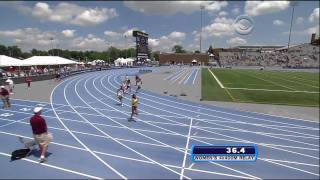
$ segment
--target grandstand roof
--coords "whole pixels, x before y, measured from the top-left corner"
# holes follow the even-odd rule
[[[251,45],[247,46],[237,46],[233,48],[240,49],[275,49],[284,47],[284,46],[268,45],[254,45],[250,46]]]

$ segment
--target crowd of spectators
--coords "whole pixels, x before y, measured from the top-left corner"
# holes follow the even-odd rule
[[[273,51],[247,51],[249,50],[225,51],[219,52],[219,59],[222,66],[276,66],[294,68],[319,68],[319,46],[316,46],[308,44],[304,44],[296,46],[290,47],[288,52],[286,48],[281,49]]]

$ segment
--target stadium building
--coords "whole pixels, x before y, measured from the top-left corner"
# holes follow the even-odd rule
[[[159,56],[159,64],[162,65],[177,64],[202,65],[208,65],[209,59],[209,55],[205,53],[160,53]]]

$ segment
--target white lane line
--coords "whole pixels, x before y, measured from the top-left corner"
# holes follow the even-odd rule
[[[18,120],[14,120],[14,121],[0,126],[0,128],[11,125],[17,123],[21,122],[27,119],[28,119],[32,117],[28,117]],[[51,111],[51,109],[47,109],[49,110],[43,111],[43,113]]]
[[[180,176],[180,180],[184,179],[183,178],[184,171],[185,165],[187,154],[189,147],[190,133],[191,133],[192,125],[192,119],[191,117],[190,122],[189,129],[187,138],[187,142],[186,143],[184,155],[182,167]]]
[[[180,70],[175,72],[163,79],[163,80],[167,80],[179,73],[184,69],[182,69]]]
[[[241,90],[256,91],[263,91],[278,92],[282,92],[297,93],[306,93],[315,94],[319,94],[320,92],[306,91],[302,91],[296,90],[292,91],[288,90],[281,90],[265,89],[261,89],[245,88],[237,88],[225,87],[226,89],[237,90]]]
[[[14,100],[28,102],[34,102],[40,104],[45,104],[50,106],[50,102],[36,101],[32,100],[28,100],[16,98],[11,99]],[[64,104],[54,103],[54,105],[57,105],[68,106]],[[61,82],[59,83],[64,83],[62,82]]]
[[[281,131],[288,132],[292,133],[299,134],[299,136],[297,135],[286,134],[274,133],[261,131],[257,131],[241,129],[234,129],[235,128],[231,126],[229,127],[228,125],[228,129],[222,129],[224,130],[233,131],[244,132],[248,132],[258,134],[270,135],[268,134],[275,135],[283,136],[294,137],[304,138],[313,139],[319,139],[319,136],[296,132],[294,131],[285,130],[276,128],[268,127],[270,129],[275,129]],[[215,121],[209,121],[198,119],[195,120],[203,122],[210,124],[226,127],[224,125],[213,123]],[[207,129],[213,129],[210,127],[201,127]],[[259,125],[256,126],[263,127],[265,126]],[[234,128],[233,129],[229,129],[232,128]]]
[[[232,171],[235,172],[248,176],[252,178],[258,179],[262,179],[257,177],[241,171],[225,166],[214,162],[209,162],[212,164],[214,164],[227,169]],[[158,128],[163,129],[167,131],[183,137],[185,136],[183,135],[173,131],[169,130],[168,129],[157,126]],[[106,78],[104,77],[100,80],[101,84],[104,88],[112,93],[114,93],[114,92],[108,89],[102,82],[103,78]],[[114,88],[116,88],[109,80],[110,77],[108,77],[108,83]],[[193,139],[200,142],[208,144],[211,144],[197,139],[191,138]],[[175,122],[171,120],[163,117],[160,118],[167,120],[168,121]],[[115,75],[113,79],[117,83],[115,79]],[[109,96],[104,95],[107,97]],[[111,98],[110,98],[110,99],[114,100]],[[184,116],[183,114],[182,116]],[[188,118],[187,116],[186,118]]]
[[[190,69],[188,69],[186,74],[185,75],[178,83],[179,84],[181,84],[186,78],[190,73],[191,75],[190,71],[191,73]]]
[[[208,67],[208,70],[214,78],[219,85],[220,87],[224,89],[225,87],[224,86],[220,81],[210,69]]]
[[[183,84],[186,84],[190,78],[193,73],[194,73],[196,69],[193,69],[189,76],[188,77],[184,82]]]
[[[198,72],[200,69],[199,67],[196,72],[195,76],[192,82],[192,84],[194,84],[197,77]]]
[[[102,163],[107,167],[110,169],[122,178],[124,179],[128,179],[125,176],[120,173],[107,163],[104,161],[98,156],[89,148],[79,139],[74,134],[64,123],[60,118],[56,112],[53,106],[53,104],[51,104],[53,111],[57,118],[60,122],[73,138],[77,141],[91,154]],[[73,78],[75,79],[69,81],[64,87],[64,97],[66,101],[69,105],[70,107],[74,109],[70,104],[66,98],[66,87],[69,86],[70,83],[76,80],[77,80],[77,78]],[[52,90],[50,98],[50,102],[53,102],[53,94],[56,88],[62,84],[63,83],[60,83]],[[78,76],[78,79],[82,77],[83,76]]]
[[[229,174],[215,172],[213,171],[200,170],[200,169],[185,168],[185,170],[187,170],[191,171],[204,173],[218,175],[230,177],[233,177],[229,179],[233,179],[236,178],[245,179],[257,179],[257,178],[245,176],[241,176]],[[171,165],[163,164],[166,166],[176,168],[182,168],[180,167]]]
[[[319,176],[319,174],[314,173],[304,170],[290,166],[279,163],[273,161],[267,160],[263,160],[266,162],[267,162],[281,166],[282,166],[292,169],[303,172],[309,174],[317,176]]]
[[[172,78],[170,78],[170,81],[175,81],[176,80],[185,73],[186,69],[185,68],[176,75]]]
[[[188,70],[187,69],[185,70],[178,76],[173,80],[172,80],[170,84],[173,84],[174,83],[181,78],[184,74],[188,73]]]
[[[287,161],[275,159],[261,158],[258,159],[262,159],[270,161],[279,162],[293,164],[298,165],[296,164],[300,165],[309,166],[316,167],[320,167],[319,164],[317,165],[305,163],[303,163],[292,161]]]
[[[86,103],[78,93],[77,88],[77,86],[80,81],[79,80],[75,86],[75,89],[76,93],[80,100],[84,102],[87,106],[91,107],[93,110],[109,119],[114,122],[126,128],[131,131],[141,135],[145,137],[160,143],[161,142],[157,140],[143,134],[132,129],[127,126],[123,125],[123,124],[113,120],[99,111],[95,109],[90,105]],[[160,166],[167,170],[172,172],[176,174],[180,174],[179,173],[169,168],[164,166],[160,163],[139,152],[124,144],[116,140],[114,141],[116,141],[123,146],[139,155]],[[87,81],[91,78],[87,78],[84,84],[84,87],[87,93],[88,94],[95,99],[101,103],[106,105],[108,104],[106,104],[94,96],[87,88]],[[95,83],[96,79],[100,78],[99,77],[99,76],[92,81],[93,87],[101,93],[103,94],[102,92],[97,89],[94,83]],[[93,127],[94,127],[103,134],[107,135],[106,133],[93,125]],[[185,178],[190,179],[189,177],[185,176],[184,176]],[[116,110],[116,109],[108,105],[111,108]],[[167,144],[161,143],[165,145]],[[111,135],[110,137],[112,138]],[[120,110],[119,112],[121,112]],[[168,144],[167,146],[169,146]]]
[[[265,124],[257,123],[251,123],[239,121],[232,120],[228,121],[215,120],[202,118],[195,118],[195,120],[197,120],[205,122],[214,122],[237,124],[254,125],[254,126],[271,127],[284,128],[293,129],[304,129],[309,130],[318,131],[320,130],[319,128],[303,127],[288,126],[276,125]],[[199,114],[198,116],[200,116]],[[177,116],[176,118],[178,118]]]
[[[192,163],[188,168],[188,169],[192,169],[192,168],[194,165],[194,163]]]
[[[95,179],[105,179],[100,177],[99,177],[83,173],[75,171],[68,169],[53,165],[51,165],[47,163],[40,163],[37,161],[32,160],[27,158],[25,158],[21,159],[21,160],[29,162],[42,166],[44,166],[59,170],[70,173],[86,177],[86,178]],[[7,153],[0,152],[0,155],[7,156],[7,157],[11,157],[11,154],[7,154]]]
[[[257,143],[255,144],[260,145],[266,147],[272,146],[273,147],[280,147],[296,149],[300,149],[314,151],[319,151],[319,149],[314,148],[310,148],[294,146],[290,146],[277,144],[263,143]],[[198,136],[194,136],[194,138],[196,138],[208,140],[224,141],[233,142],[244,143],[248,143],[248,141],[246,140],[241,141],[237,140],[229,139],[224,139],[208,137]],[[195,129],[195,126],[194,127]]]
[[[211,122],[208,122],[206,123],[211,124],[224,127],[228,128],[232,128],[232,129],[241,131],[250,133],[254,134],[258,134],[263,136],[272,137],[278,139],[284,140],[297,143],[308,145],[317,147],[320,146],[316,144],[312,144],[303,142],[290,139],[284,138],[273,136],[272,135],[277,135],[275,134],[277,133],[264,133],[258,132],[247,130],[240,128],[236,128],[232,126],[228,125],[229,126],[224,125]],[[303,133],[298,133],[301,134],[305,134]],[[314,137],[317,138],[319,137]],[[271,136],[270,134],[271,134],[272,134]]]

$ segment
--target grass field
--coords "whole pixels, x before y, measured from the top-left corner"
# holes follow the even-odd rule
[[[307,106],[319,106],[319,73],[299,72],[262,71],[256,70],[230,69],[202,69],[202,100],[224,101],[245,102],[288,105]]]

